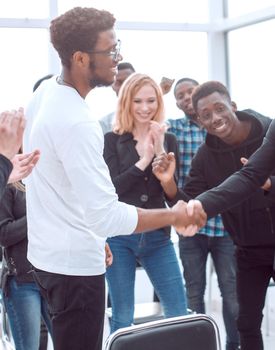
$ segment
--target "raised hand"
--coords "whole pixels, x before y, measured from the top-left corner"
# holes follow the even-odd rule
[[[154,174],[158,179],[160,182],[165,183],[170,182],[173,178],[175,172],[176,166],[175,156],[173,152],[169,152],[171,153],[165,154],[165,153],[160,155],[155,158],[152,164],[152,169]]]
[[[151,162],[154,156],[154,147],[153,140],[151,132],[149,132],[146,137],[146,138],[143,142],[139,141],[138,142],[136,146],[137,151],[140,156],[140,160],[135,164],[139,169],[144,170],[146,169]]]
[[[191,209],[190,207],[188,213],[187,204],[183,201],[178,201],[172,208],[172,209],[176,215],[176,220],[174,224],[176,231],[180,234],[184,236],[192,236],[202,227],[206,224],[207,216],[202,207],[202,205],[199,206],[195,205]]]
[[[173,84],[175,80],[176,79],[165,78],[167,77],[162,77],[160,84],[160,85],[163,95],[167,94],[171,89]]]
[[[12,159],[19,150],[22,144],[23,130],[24,132],[26,122],[22,108],[18,109],[20,110],[7,111],[0,113],[0,153],[9,159]]]
[[[28,154],[19,154],[15,155],[11,161],[13,165],[13,169],[11,173],[9,178],[8,183],[13,183],[22,180],[22,179],[27,177],[32,171],[38,161],[40,157],[40,152],[37,150],[33,152]]]
[[[155,121],[151,121],[150,124],[150,132],[152,136],[154,147],[154,152],[156,156],[161,155],[159,154],[165,153],[164,144],[164,136],[167,129],[167,125],[165,124],[161,124]]]
[[[271,180],[269,177],[261,188],[265,190],[265,191],[269,191],[272,185]],[[245,165],[247,164],[248,160],[248,159],[244,157],[240,157],[242,158],[240,159],[242,164]]]

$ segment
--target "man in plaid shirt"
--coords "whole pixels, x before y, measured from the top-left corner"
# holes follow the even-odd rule
[[[204,295],[206,286],[206,263],[209,252],[213,260],[218,279],[219,286],[223,300],[223,317],[227,336],[226,343],[226,350],[233,350],[238,349],[239,343],[239,337],[236,324],[236,319],[238,312],[238,307],[236,293],[236,286],[235,282],[236,278],[235,267],[234,245],[228,234],[224,229],[221,216],[220,215],[207,221],[207,225],[200,230],[199,233],[192,237],[187,237],[179,236],[179,245],[180,257],[182,262],[186,284],[188,303],[188,307],[192,310],[198,313],[205,313]],[[194,111],[192,107],[191,96],[193,90],[199,83],[191,78],[183,78],[178,81],[175,86],[174,91],[177,107],[185,113],[184,117],[180,119],[172,119],[168,120],[170,128],[169,131],[175,134],[178,140],[179,152],[179,178],[178,187],[183,189],[185,178],[189,172],[192,159],[200,145],[204,142],[206,134],[205,130],[201,128],[198,122]]]

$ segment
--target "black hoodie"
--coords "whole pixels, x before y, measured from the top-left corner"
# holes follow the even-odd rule
[[[236,112],[237,117],[241,120],[248,120],[252,121],[252,126],[250,134],[242,144],[232,146],[225,143],[216,136],[207,134],[206,141],[201,146],[193,159],[191,166],[190,173],[186,180],[182,195],[186,201],[188,197],[194,198],[200,194],[220,184],[228,177],[242,167],[240,160],[241,157],[249,158],[260,146],[271,122],[271,119],[261,115],[254,111],[250,110],[246,110],[241,112]],[[230,234],[235,244],[244,247],[253,247],[257,246],[266,247],[275,246],[275,196],[265,195],[265,191],[261,189],[257,189],[247,200],[225,212],[221,212],[225,228]]]

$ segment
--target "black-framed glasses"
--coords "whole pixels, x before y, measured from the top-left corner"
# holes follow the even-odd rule
[[[94,54],[101,54],[109,56],[111,56],[114,61],[117,61],[119,57],[120,53],[121,45],[121,40],[117,40],[116,48],[111,50],[112,51],[103,51],[105,50],[99,51],[86,51],[87,53]]]

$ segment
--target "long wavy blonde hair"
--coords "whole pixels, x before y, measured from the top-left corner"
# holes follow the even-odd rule
[[[136,94],[143,86],[148,85],[152,86],[156,93],[157,100],[158,106],[157,111],[152,120],[162,123],[164,120],[164,104],[163,99],[162,92],[159,86],[152,78],[145,74],[133,73],[125,80],[119,92],[114,127],[114,132],[120,135],[127,132],[132,132],[134,128],[134,120],[132,108],[132,102]]]

